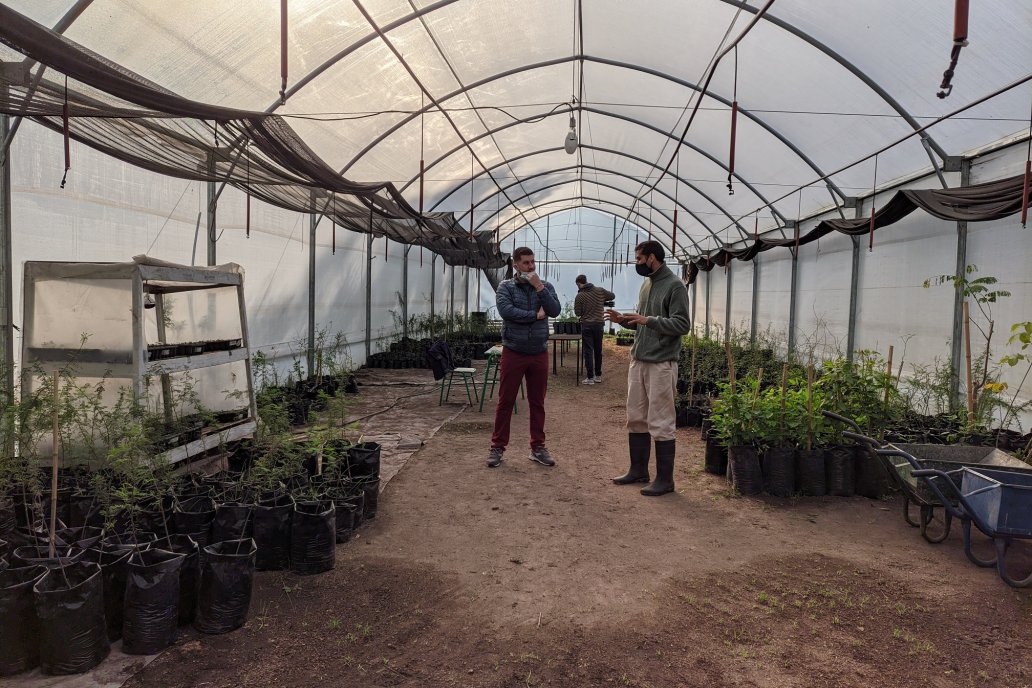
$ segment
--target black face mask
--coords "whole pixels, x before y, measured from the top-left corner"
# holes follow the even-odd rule
[[[649,268],[647,264],[636,264],[635,269],[638,275],[643,276],[649,276],[653,271]]]

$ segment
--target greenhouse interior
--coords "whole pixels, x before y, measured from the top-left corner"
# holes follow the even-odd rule
[[[0,0],[0,678],[9,686],[455,686],[1018,687],[1032,684],[1032,512],[1032,4],[1010,0],[860,0],[278,0]]]

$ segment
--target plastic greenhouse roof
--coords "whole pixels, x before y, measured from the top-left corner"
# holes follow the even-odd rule
[[[281,114],[312,149],[347,179],[358,182],[392,181],[414,207],[418,203],[420,158],[425,160],[425,209],[455,212],[465,227],[508,233],[552,213],[585,205],[615,214],[656,233],[667,245],[677,207],[678,248],[694,253],[749,234],[756,220],[761,231],[918,172],[1027,129],[1032,82],[1027,81],[882,153],[873,161],[848,165],[933,120],[1029,76],[1032,64],[1032,3],[1000,0],[971,3],[969,45],[962,50],[949,98],[936,98],[953,41],[953,5],[939,0],[775,1],[730,55],[715,68],[705,96],[700,95],[713,59],[752,22],[763,3],[734,0],[408,0],[288,0],[286,103],[280,99],[280,6],[246,0],[139,2],[121,0],[5,0],[7,6],[51,28],[73,11],[64,36],[179,95],[212,105]],[[731,103],[738,102],[734,195],[727,194]],[[581,144],[573,156],[562,149],[572,110]],[[698,98],[700,106],[677,156],[673,151]],[[670,173],[655,183],[670,160]],[[0,59],[15,59],[4,47]]]

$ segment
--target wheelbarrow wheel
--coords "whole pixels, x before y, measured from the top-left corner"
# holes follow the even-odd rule
[[[928,530],[928,526],[935,518],[935,506],[921,506],[921,518],[920,531],[923,538],[928,542],[932,544],[939,544],[946,540],[950,533],[952,522],[952,516],[947,509],[943,509],[943,528],[941,533],[936,536],[931,535]]]
[[[1002,538],[996,537],[994,541],[997,555],[996,560],[998,573],[1002,580],[1012,587],[1019,588],[1023,588],[1032,585],[1032,572],[1023,579],[1015,579],[1010,576],[1006,570],[1005,561],[1005,557],[1011,541],[1010,538]]]
[[[971,521],[968,517],[963,520],[963,529],[964,547],[965,553],[969,560],[977,566],[985,568],[989,568],[997,565],[997,561],[998,557],[994,557],[990,559],[981,559],[976,556],[972,550],[971,533]]]
[[[906,522],[913,527],[921,527],[921,524],[913,519],[910,514],[911,501],[905,494],[903,497],[903,515]]]

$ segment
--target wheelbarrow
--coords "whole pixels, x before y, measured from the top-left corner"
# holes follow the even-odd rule
[[[986,467],[975,468],[965,467],[961,469],[962,479],[959,489],[952,476],[938,469],[918,469],[913,472],[914,477],[924,479],[952,516],[961,520],[963,527],[965,553],[972,562],[981,567],[996,566],[999,576],[1011,587],[1026,587],[1032,584],[1032,571],[1024,578],[1014,578],[1008,573],[1005,560],[1010,545],[1017,539],[1032,539],[1032,471],[1019,471]],[[973,553],[971,545],[971,523],[984,534],[993,540],[996,556],[990,559],[981,559]],[[937,484],[932,478],[940,479]]]
[[[943,507],[942,494],[952,499],[951,504],[956,505],[955,491],[946,490],[936,493],[931,487],[931,482],[914,475],[915,470],[935,469],[945,473],[957,489],[961,489],[962,469],[991,466],[996,469],[1032,474],[1032,467],[993,447],[900,443],[883,444],[879,440],[863,435],[855,421],[829,411],[823,411],[826,417],[852,427],[854,431],[844,431],[843,435],[863,446],[883,462],[892,481],[903,495],[903,517],[909,525],[919,528],[922,536],[930,544],[942,543],[950,534],[953,516],[950,510]],[[940,507],[943,523],[942,532],[934,533],[929,529]],[[920,516],[916,522],[911,514],[911,507],[917,505]]]

